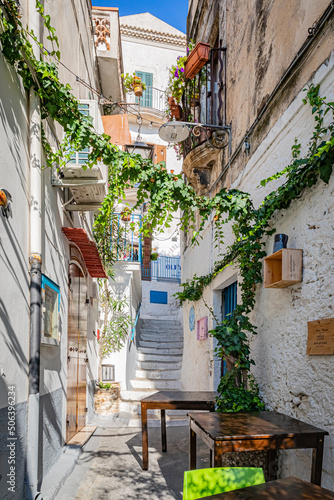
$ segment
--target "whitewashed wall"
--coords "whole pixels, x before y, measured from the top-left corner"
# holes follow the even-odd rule
[[[126,300],[127,304],[124,311],[129,317],[134,327],[137,311],[142,298],[141,283],[141,270],[139,262],[129,262],[125,261],[115,263],[114,268],[114,274],[113,278],[109,278],[109,288],[112,292],[113,296],[122,300]],[[129,351],[129,343],[131,339],[132,331],[132,325],[128,330],[128,335],[125,341],[124,347],[120,351],[112,353],[101,360],[103,364],[111,364],[115,366],[115,382],[119,382],[122,391],[127,390],[127,359]]]
[[[261,284],[257,288],[256,306],[251,318],[258,327],[258,333],[251,343],[252,356],[256,363],[253,371],[260,388],[261,394],[268,408],[290,415],[328,431],[331,435],[325,438],[325,445],[322,486],[334,489],[334,376],[334,356],[306,356],[307,332],[307,321],[333,317],[334,273],[333,261],[334,221],[334,180],[332,176],[328,185],[320,181],[315,187],[306,190],[301,199],[293,202],[288,210],[277,213],[273,223],[279,233],[289,234],[288,247],[303,249],[303,282],[284,289],[264,289]],[[257,188],[261,180],[284,168],[292,160],[291,149],[296,136],[302,144],[302,155],[306,153],[309,140],[315,123],[309,106],[304,106],[302,102],[305,93],[301,92],[281,117],[248,163],[244,171],[232,186],[251,193],[256,207],[266,195],[281,184],[283,179],[270,183],[265,187]],[[189,308],[194,305],[196,319],[208,313],[202,299],[193,304],[186,303],[184,307],[185,342],[182,380],[184,387],[189,387],[190,373],[192,381],[199,388],[208,389],[213,385],[210,370],[213,343],[212,339],[200,342],[194,340],[196,333],[187,331]],[[215,259],[211,231],[209,224],[199,247],[185,250],[182,281],[192,278],[193,274],[202,275],[209,271]],[[294,475],[310,480],[310,454],[306,451],[293,451],[281,452],[280,469],[282,475]],[[236,271],[231,266],[217,276],[212,284],[205,290],[204,299],[219,315],[220,290],[229,285]],[[333,101],[334,61],[334,57],[326,64],[322,65],[313,77],[314,83],[321,83],[320,94]],[[267,253],[272,253],[274,236],[271,236],[266,245]],[[225,245],[233,242],[231,234],[227,227]],[[216,367],[213,388],[219,379]],[[208,377],[203,383],[203,372]]]

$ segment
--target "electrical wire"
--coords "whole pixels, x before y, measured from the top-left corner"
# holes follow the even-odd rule
[[[127,113],[136,116],[140,116],[141,120],[148,122],[149,124],[153,124],[161,126],[161,123],[143,117],[134,106],[133,104],[114,101],[104,97],[102,93],[95,88],[80,77],[54,55],[42,44],[40,44],[39,47],[42,53],[42,49],[48,54],[49,58],[53,58],[59,64],[76,78],[76,81],[84,86],[90,90],[99,97],[100,100],[104,100],[102,105],[118,106]],[[23,28],[22,28],[25,33],[29,36],[35,41],[34,37],[32,36],[30,32]],[[133,110],[133,112],[129,111],[129,108]]]

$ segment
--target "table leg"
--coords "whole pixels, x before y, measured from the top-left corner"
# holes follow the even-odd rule
[[[222,447],[220,442],[214,442],[214,454],[213,467],[222,467]]]
[[[268,473],[267,481],[272,481],[276,479],[276,449],[270,449],[269,451],[268,449],[267,460],[267,475]]]
[[[166,419],[165,410],[163,409],[161,409],[161,430],[162,448],[162,452],[166,452],[167,450],[166,428]]]
[[[192,470],[196,469],[196,433],[190,428],[190,441],[189,439],[190,445],[190,451],[189,456],[190,458],[189,469]]]
[[[148,438],[147,417],[147,410],[146,405],[142,403],[141,406],[141,412],[142,434],[142,469],[144,470],[148,470]]]
[[[322,463],[323,459],[323,453],[324,439],[323,437],[319,437],[317,441],[317,447],[313,449],[312,459],[311,482],[312,483],[321,486]]]

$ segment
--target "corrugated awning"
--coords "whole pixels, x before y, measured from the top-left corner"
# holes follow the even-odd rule
[[[107,278],[96,244],[88,238],[88,236],[85,230],[81,228],[62,227],[63,232],[69,241],[74,242],[79,248],[81,252],[85,262],[88,271],[91,277],[96,278]]]

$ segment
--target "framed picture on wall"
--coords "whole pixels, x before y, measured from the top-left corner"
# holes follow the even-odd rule
[[[49,345],[58,345],[60,340],[59,331],[59,322],[60,300],[60,287],[46,276],[42,274],[42,328],[41,343]]]

